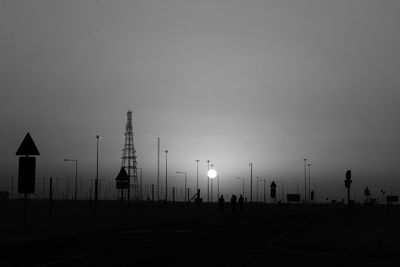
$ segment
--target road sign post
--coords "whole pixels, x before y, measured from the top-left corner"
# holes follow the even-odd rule
[[[275,203],[276,203],[276,188],[277,186],[275,182],[273,181],[270,186],[270,198],[273,198]]]
[[[18,179],[18,192],[24,195],[24,223],[23,221],[24,228],[26,228],[27,214],[27,210],[28,194],[35,193],[35,181],[36,161],[36,157],[28,157],[31,155],[40,155],[40,154],[32,138],[29,133],[27,133],[19,147],[16,153],[17,156],[22,156],[19,158]]]
[[[120,190],[121,196],[121,218],[123,215],[123,201],[124,189],[130,190],[129,189],[129,177],[125,169],[125,167],[121,167],[120,171],[116,178],[116,188]]]
[[[346,180],[343,182],[345,182],[345,186],[347,189],[347,202],[349,206],[351,202],[350,199],[350,186],[352,182],[351,177],[351,170],[347,170],[346,173]]]

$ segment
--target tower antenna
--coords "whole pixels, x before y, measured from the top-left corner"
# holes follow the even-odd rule
[[[126,125],[124,146],[123,150],[122,159],[122,167],[124,167],[129,178],[128,196],[127,196],[129,204],[131,189],[133,189],[134,198],[138,200],[138,182],[137,169],[136,152],[134,144],[134,136],[132,124],[132,111],[127,111],[127,121]]]

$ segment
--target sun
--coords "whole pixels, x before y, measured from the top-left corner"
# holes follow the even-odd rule
[[[208,170],[207,175],[210,179],[214,179],[217,175],[217,171],[213,169],[209,169],[211,170]]]

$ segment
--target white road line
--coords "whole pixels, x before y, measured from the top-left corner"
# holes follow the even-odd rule
[[[66,262],[77,259],[86,257],[95,255],[95,253],[85,253],[87,254],[82,254],[77,256],[69,257],[58,260],[37,265],[34,266],[36,267],[48,266],[61,263]]]

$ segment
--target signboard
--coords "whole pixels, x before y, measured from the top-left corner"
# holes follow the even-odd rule
[[[399,200],[398,196],[396,195],[387,195],[386,200],[388,202],[398,202]]]
[[[18,192],[20,193],[27,194],[34,193],[35,191],[35,174],[36,158],[34,157],[20,157],[19,160],[18,182]]]
[[[273,181],[270,186],[270,197],[272,198],[276,198],[276,187],[277,187],[275,182]]]
[[[18,193],[29,194],[35,192],[35,181],[36,157],[29,157],[29,155],[40,155],[40,154],[30,134],[28,132],[25,136],[16,153],[17,156],[23,156],[19,158],[18,184]]]
[[[128,189],[129,187],[129,177],[124,167],[121,167],[120,171],[116,178],[116,188],[119,189]]]
[[[287,194],[287,202],[300,202],[300,194]]]

